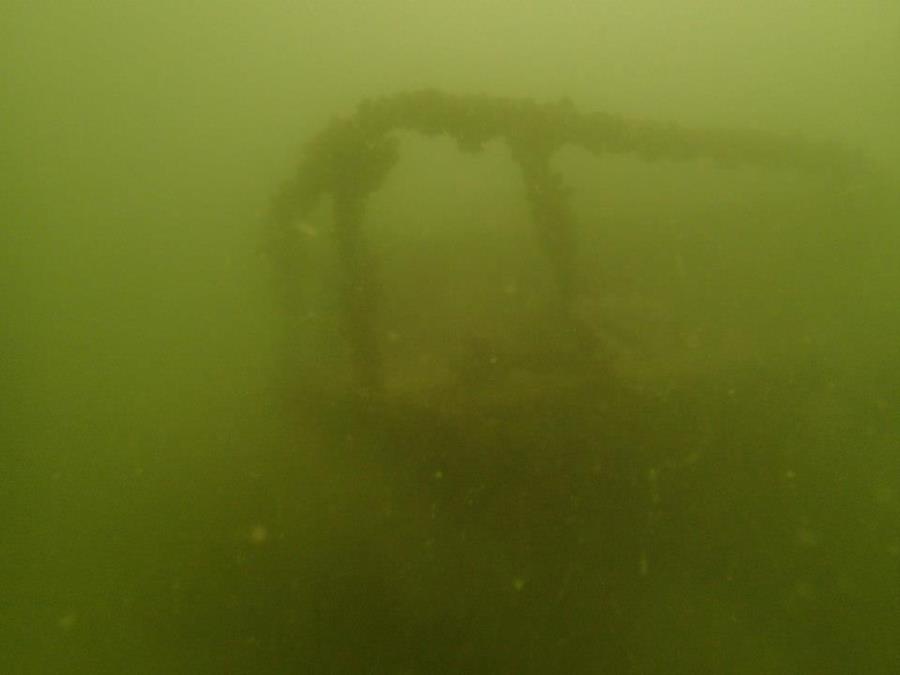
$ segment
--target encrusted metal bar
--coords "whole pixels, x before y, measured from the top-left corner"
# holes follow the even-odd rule
[[[797,170],[842,178],[866,173],[866,163],[860,155],[835,144],[810,142],[796,137],[755,131],[686,129],[672,124],[634,120],[602,112],[581,113],[568,101],[544,104],[525,99],[449,95],[431,89],[363,101],[352,117],[335,120],[309,142],[294,179],[285,186],[273,204],[267,232],[268,248],[280,282],[287,286],[299,282],[297,250],[301,244],[292,226],[295,219],[307,216],[325,195],[333,197],[336,237],[344,272],[344,326],[358,380],[366,389],[379,389],[383,383],[383,368],[378,345],[376,322],[377,290],[375,286],[372,261],[365,252],[361,234],[366,196],[378,189],[397,159],[397,143],[389,134],[396,130],[412,130],[428,135],[450,135],[464,151],[477,151],[491,139],[505,139],[522,171],[531,212],[560,290],[560,308],[568,317],[575,289],[575,253],[574,222],[561,176],[552,170],[549,160],[562,145],[578,145],[593,153],[634,153],[643,160],[707,158],[727,166],[744,164]],[[298,292],[285,287],[286,309],[297,312]]]

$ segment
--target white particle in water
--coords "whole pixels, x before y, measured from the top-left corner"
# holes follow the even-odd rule
[[[268,540],[269,534],[267,528],[261,524],[257,524],[251,528],[249,535],[249,539],[252,544],[259,545],[263,544]]]

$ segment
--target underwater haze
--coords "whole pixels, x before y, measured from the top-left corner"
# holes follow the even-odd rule
[[[436,673],[900,673],[900,178],[900,4],[892,0],[677,0],[306,0],[113,2],[4,0],[0,5],[0,513],[0,674]]]

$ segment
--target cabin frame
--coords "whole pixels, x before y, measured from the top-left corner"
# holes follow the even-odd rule
[[[335,243],[341,263],[341,307],[343,331],[348,343],[355,378],[364,391],[377,392],[383,389],[385,374],[376,326],[378,299],[372,273],[375,263],[362,238],[367,199],[380,188],[399,157],[399,143],[393,132],[414,131],[430,137],[450,136],[464,152],[478,152],[489,140],[505,141],[521,173],[530,211],[542,251],[553,270],[560,312],[576,333],[581,330],[571,312],[575,283],[575,221],[568,190],[560,173],[552,168],[551,159],[564,146],[580,146],[596,156],[630,153],[645,161],[709,159],[725,167],[744,165],[798,170],[840,180],[859,173],[865,163],[858,154],[834,143],[814,142],[795,136],[736,129],[689,129],[674,124],[632,119],[604,112],[580,113],[568,99],[551,103],[476,95],[452,95],[433,90],[423,90],[363,101],[350,117],[336,118],[308,142],[295,175],[276,193],[265,224],[266,245],[288,313],[302,312],[297,286],[301,283],[303,238],[294,224],[310,215],[326,195],[332,198]]]

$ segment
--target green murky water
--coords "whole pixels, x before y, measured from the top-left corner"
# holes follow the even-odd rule
[[[899,115],[900,12],[892,3],[667,3],[368,2],[26,3],[13,0],[0,7],[0,178],[0,347],[0,673],[894,673],[900,671],[900,307]],[[384,364],[384,392],[361,392],[353,372],[330,209],[327,202],[289,223],[304,247],[296,275],[304,311],[286,318],[262,232],[269,201],[300,161],[303,144],[363,99],[434,87],[449,93],[525,98],[697,129],[742,128],[839,144],[865,153],[873,170],[849,180],[793,170],[587,152],[567,145],[553,156],[552,168],[566,186],[574,233],[572,316],[595,338],[575,347],[513,152],[496,139],[473,155],[447,137],[398,132],[399,161],[365,205],[365,234],[373,267],[373,329]]]

